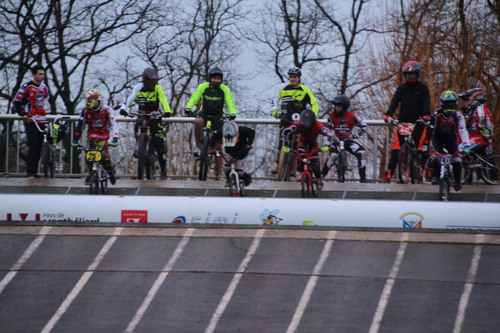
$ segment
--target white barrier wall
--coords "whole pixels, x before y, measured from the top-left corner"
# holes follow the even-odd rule
[[[305,225],[354,227],[425,228],[443,228],[500,229],[500,203],[441,202],[413,201],[355,200],[297,199],[273,198],[242,198],[196,197],[117,196],[65,195],[12,195],[0,194],[0,221],[47,221],[72,224],[85,223],[117,222],[134,223],[179,223],[202,224],[235,224],[239,225],[252,224]]]

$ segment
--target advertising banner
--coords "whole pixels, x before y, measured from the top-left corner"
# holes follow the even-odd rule
[[[180,197],[146,196],[54,195],[6,195],[0,194],[0,221],[40,221],[64,223],[71,225],[82,223],[167,223],[257,225],[270,224],[286,226],[295,225],[353,227],[410,228],[447,228],[500,229],[500,203],[409,201],[309,199],[281,198]]]

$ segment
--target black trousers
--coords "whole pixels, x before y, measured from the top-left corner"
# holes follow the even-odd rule
[[[38,170],[38,166],[41,155],[41,151],[44,137],[44,133],[39,131],[35,124],[30,121],[25,123],[25,127],[27,138],[28,147],[27,166],[27,174],[36,174]],[[45,124],[39,124],[41,130],[44,131],[45,129]]]

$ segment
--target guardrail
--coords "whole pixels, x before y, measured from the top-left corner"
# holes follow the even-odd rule
[[[191,134],[192,124],[195,118],[189,117],[171,117],[162,121],[170,127],[166,137],[168,156],[167,172],[169,177],[182,178],[195,178],[196,176],[191,150],[194,140]],[[254,127],[257,133],[254,148],[247,159],[247,169],[254,174],[254,178],[263,179],[273,179],[270,169],[276,155],[277,137],[279,120],[271,118],[262,119],[258,118],[237,118],[236,122]],[[0,121],[2,125],[0,142],[4,145],[0,163],[0,174],[14,176],[25,176],[25,163],[21,158],[21,151],[27,153],[26,138],[21,117],[10,114],[0,114]],[[381,151],[385,153],[385,161],[390,151],[388,131],[389,127],[383,120],[365,120],[369,128],[368,135],[362,136],[361,141],[367,151],[367,176],[368,180],[378,179]],[[110,154],[117,171],[117,175],[123,177],[135,177],[134,167],[136,163],[131,153],[135,144],[133,132],[133,125],[135,119],[118,116],[117,120],[120,124],[120,149],[111,149]],[[66,137],[57,147],[59,163],[56,172],[56,177],[82,177],[84,172],[73,174],[74,154],[79,153],[70,147],[75,124],[80,117],[73,115],[69,117],[70,126]],[[358,180],[357,162],[354,157],[349,154],[351,170],[347,177],[351,180]],[[85,170],[85,162],[82,157],[79,162],[81,170]],[[68,115],[47,115],[49,119]],[[332,171],[330,177],[335,178]],[[9,137],[6,133],[12,133]]]

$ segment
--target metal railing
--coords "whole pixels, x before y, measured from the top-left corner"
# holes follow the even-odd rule
[[[195,178],[196,174],[191,151],[195,141],[190,131],[195,118],[189,117],[171,117],[162,121],[170,127],[167,134],[168,161],[167,170],[169,177],[182,178]],[[270,169],[276,155],[279,119],[237,118],[236,123],[252,126],[256,131],[256,137],[253,149],[247,159],[247,169],[258,179],[273,179]],[[25,176],[25,163],[21,158],[21,150],[27,154],[26,137],[21,117],[10,114],[0,114],[0,121],[3,126],[0,130],[0,141],[4,146],[0,164],[0,174],[6,176]],[[370,129],[360,140],[367,150],[367,176],[368,180],[378,179],[380,164],[380,151],[384,151],[386,161],[390,151],[388,131],[390,127],[381,120],[365,120]],[[136,160],[132,155],[135,144],[133,129],[135,119],[118,116],[117,120],[120,128],[120,149],[111,149],[110,153],[118,175],[122,177],[134,177]],[[56,177],[81,177],[84,173],[72,173],[74,160],[73,155],[78,153],[75,149],[71,149],[70,144],[74,131],[74,127],[80,116],[69,116],[69,129],[65,139],[56,146],[57,156]],[[350,180],[358,180],[357,162],[353,155],[348,154],[349,164],[352,168]],[[82,155],[79,161],[81,170],[85,170],[85,162]],[[48,115],[47,119],[54,119],[65,115]],[[13,133],[9,137],[6,133]],[[324,162],[324,155],[320,160]],[[335,179],[331,171],[330,176]]]

